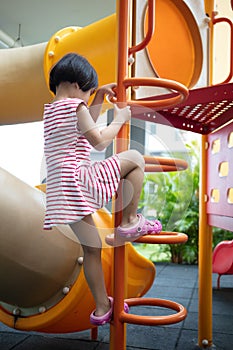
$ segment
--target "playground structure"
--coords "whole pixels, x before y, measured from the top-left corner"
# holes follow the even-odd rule
[[[220,289],[220,279],[222,275],[233,274],[233,240],[231,241],[223,241],[216,245],[213,252],[213,273],[217,273],[218,275],[217,284],[217,288]]]
[[[199,347],[205,339],[212,346],[212,239],[211,226],[217,226],[233,231],[233,214],[232,151],[233,147],[232,100],[232,56],[229,75],[223,84],[198,88],[188,92],[184,85],[190,88],[196,84],[200,75],[203,56],[198,31],[192,16],[182,1],[157,1],[161,6],[167,3],[169,9],[173,7],[179,14],[183,12],[181,23],[187,25],[184,19],[184,13],[193,27],[188,33],[191,39],[187,41],[192,50],[190,67],[185,74],[181,68],[179,76],[182,82],[171,81],[174,77],[165,75],[166,79],[154,78],[155,71],[148,77],[140,76],[139,52],[152,42],[154,27],[153,9],[154,1],[148,1],[148,17],[145,37],[140,44],[133,43],[133,38],[127,34],[133,32],[129,27],[130,1],[118,1],[117,16],[111,16],[97,23],[82,29],[68,27],[53,35],[45,50],[45,45],[39,45],[33,51],[36,57],[37,67],[24,64],[26,50],[31,55],[31,48],[13,49],[10,53],[6,51],[3,55],[10,55],[13,63],[16,51],[22,54],[22,70],[19,82],[23,80],[27,70],[28,84],[26,91],[35,94],[35,83],[42,87],[41,99],[49,99],[38,57],[44,57],[46,80],[50,68],[65,52],[74,51],[74,43],[78,48],[78,52],[86,56],[96,68],[101,79],[100,84],[118,79],[117,101],[130,104],[135,118],[169,124],[180,129],[187,130],[202,134],[202,161],[200,196],[199,301]],[[10,326],[23,330],[37,330],[47,332],[68,332],[81,330],[90,327],[87,319],[94,306],[88,293],[81,270],[81,258],[78,265],[74,263],[82,254],[80,247],[73,236],[63,228],[62,233],[58,230],[48,239],[40,231],[39,236],[54,247],[67,247],[63,249],[55,249],[53,254],[37,274],[28,279],[27,273],[23,275],[23,281],[17,302],[16,295],[9,287],[9,275],[5,276],[4,284],[5,290],[0,290],[6,302],[1,303],[0,320]],[[112,349],[124,349],[126,341],[125,323],[130,323],[150,325],[167,324],[183,320],[186,316],[185,309],[179,304],[168,301],[139,298],[149,289],[155,274],[152,264],[138,256],[131,245],[103,249],[103,258],[108,290],[113,292],[115,298],[114,319],[111,325],[111,337],[110,341]],[[16,251],[25,252],[15,239],[25,231],[24,243],[38,247],[42,241],[37,241],[39,230],[30,241],[29,236],[35,229],[35,214],[37,218],[37,227],[42,226],[43,208],[42,194],[38,191],[29,188],[13,177],[3,171],[1,176],[2,186],[6,188],[5,198],[3,191],[1,203],[4,230],[0,233],[5,237],[12,231],[12,238],[5,241],[5,251],[9,252],[8,261],[13,255],[18,258],[11,272],[14,277],[15,267],[20,266],[23,261]],[[20,97],[18,113],[4,107],[9,101],[9,92],[6,84],[3,108],[2,123],[13,123],[34,120],[41,117],[39,111],[43,103],[34,105],[35,96],[26,111]],[[122,305],[125,298],[131,307],[139,304],[157,305],[173,309],[177,312],[174,316],[159,318],[155,316],[147,317],[124,313]],[[147,171],[171,171],[185,169],[186,165],[178,160],[157,159],[146,157]],[[169,232],[156,236],[146,236],[137,241],[143,243],[172,243],[183,242],[188,238],[184,235]],[[215,18],[213,1],[205,1],[206,12],[209,16],[210,43],[212,43],[214,26],[221,21],[230,25],[232,34],[232,24],[227,18]],[[104,241],[107,233],[112,232],[113,222],[108,213],[99,211],[96,215],[96,221]],[[142,95],[140,90],[133,90],[139,86],[158,86],[178,91],[178,94],[173,93],[162,95]],[[47,288],[42,289],[41,300],[30,300],[28,290],[32,284],[42,285],[46,277],[54,276]],[[117,152],[128,149],[129,135],[129,126],[125,126],[121,131],[115,147]],[[19,211],[21,199],[25,200],[25,193],[28,197],[27,216],[32,218],[30,226],[26,227],[24,222],[25,212]],[[7,219],[8,204],[14,208],[13,219],[20,223],[16,229]],[[87,38],[91,35],[93,41],[101,50],[92,48],[91,53]],[[48,299],[48,305],[41,305],[38,313],[32,306],[39,303]],[[112,259],[114,259],[114,282],[110,279]],[[62,269],[61,262],[65,267],[61,276],[57,276],[53,273]],[[8,193],[7,188],[14,189],[14,202]],[[10,307],[6,304],[18,304],[23,304],[25,308]],[[50,255],[44,244],[38,251]],[[117,76],[114,70],[105,70],[106,65],[110,67],[118,67]],[[71,249],[73,254],[64,265],[67,253]],[[149,56],[153,63],[153,50],[148,48]],[[62,288],[62,292],[50,298],[53,292]],[[82,313],[82,323],[78,323],[77,313]],[[37,74],[34,82],[30,78],[35,69]],[[119,222],[121,217],[115,216],[115,227]],[[118,57],[113,53],[118,42]],[[15,250],[9,249],[13,243],[17,242]],[[118,274],[118,270],[123,271],[126,266],[125,274]],[[132,65],[128,71],[128,58]],[[137,283],[144,279],[143,286]],[[128,284],[128,280],[133,280],[132,285]],[[110,245],[114,245],[114,241],[108,241]],[[51,271],[46,270],[51,263]],[[1,252],[3,261],[6,256]],[[135,60],[135,78],[133,69],[134,65]],[[157,6],[155,13],[159,15]],[[116,288],[120,285],[126,288]],[[211,70],[209,79],[211,84]],[[67,284],[64,289],[64,280]]]

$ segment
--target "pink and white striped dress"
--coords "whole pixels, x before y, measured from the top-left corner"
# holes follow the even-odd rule
[[[44,109],[44,147],[47,169],[46,204],[46,212],[44,224],[44,229],[50,229],[54,226],[61,224],[67,224],[75,222],[103,207],[116,193],[120,179],[120,163],[117,154],[100,162],[91,163],[90,156],[91,146],[78,128],[76,110],[80,103],[85,103],[81,100],[76,98],[67,98],[65,99],[56,101],[50,104],[45,104]]]

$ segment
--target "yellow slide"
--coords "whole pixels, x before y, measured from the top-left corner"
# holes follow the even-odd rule
[[[0,235],[0,321],[11,327],[22,330],[33,330],[52,333],[74,332],[90,328],[89,315],[95,306],[84,277],[82,267],[82,249],[71,231],[66,227],[55,228],[50,232],[42,230],[45,204],[43,192],[24,183],[4,170],[0,168],[0,218],[1,222]],[[100,85],[116,80],[116,19],[114,14],[84,28],[72,27],[63,29],[54,35],[48,43],[25,47],[0,51],[0,124],[11,124],[42,120],[43,104],[51,99],[44,75],[47,79],[49,70],[62,55],[69,52],[77,52],[85,56],[93,65],[98,72]],[[155,276],[155,267],[151,262],[138,254],[131,244],[127,244],[128,268],[128,276],[127,297],[140,297],[150,288]],[[94,214],[94,219],[101,235],[104,247],[102,257],[107,289],[110,295],[112,286],[112,273],[113,249],[105,244],[105,236],[112,231],[112,217],[106,210],[101,210]],[[194,85],[200,70],[201,54],[198,30],[192,21],[192,29],[189,34],[189,25],[184,25],[187,41],[186,54],[190,51],[190,69],[184,73],[180,72],[182,81]],[[157,1],[161,5],[162,29],[167,27],[167,15],[163,13],[163,0]],[[149,64],[153,65],[153,48],[150,46],[148,53]],[[177,16],[179,28],[183,25],[184,17]],[[168,1],[170,10],[178,11],[173,2]],[[162,65],[163,57],[156,64],[164,72]],[[173,69],[164,77],[172,79]],[[175,48],[179,51],[179,38],[177,38]],[[174,1],[182,6],[183,0]]]
[[[59,333],[79,331],[90,328],[89,315],[95,305],[83,275],[82,264],[83,253],[80,245],[71,230],[65,225],[50,231],[43,231],[44,203],[44,192],[31,187],[7,172],[1,169],[0,178],[0,202],[1,224],[0,234],[1,238],[0,253],[0,321],[17,329]],[[128,287],[127,296],[131,297],[144,294],[150,287],[153,282],[155,271],[154,265],[136,252],[132,245],[128,243],[127,247],[128,255]],[[100,233],[104,247],[102,257],[107,289],[111,294],[112,259],[113,249],[105,244],[105,236],[112,232],[112,222],[111,215],[104,209],[94,214],[94,219]]]

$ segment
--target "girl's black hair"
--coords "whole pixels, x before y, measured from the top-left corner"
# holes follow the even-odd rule
[[[52,69],[50,73],[50,79],[49,83],[50,89],[56,95],[56,87],[62,82],[78,83],[80,89],[85,92],[93,88],[97,88],[98,84],[98,79],[97,74],[95,70],[89,62],[84,57],[74,53],[69,53],[59,60],[55,66]]]

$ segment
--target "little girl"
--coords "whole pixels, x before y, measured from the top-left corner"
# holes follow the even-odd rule
[[[158,220],[148,221],[141,215],[136,213],[144,176],[144,157],[134,149],[126,151],[99,162],[91,163],[90,156],[91,146],[100,151],[111,143],[123,125],[130,120],[131,113],[129,106],[121,109],[114,105],[115,117],[111,124],[100,131],[96,124],[105,95],[115,96],[114,88],[117,84],[109,84],[98,88],[98,78],[94,69],[85,58],[76,54],[71,53],[64,56],[52,69],[50,73],[50,89],[55,95],[53,102],[44,105],[44,145],[47,169],[46,211],[44,229],[50,229],[54,226],[61,224],[68,224],[77,236],[83,248],[84,254],[84,271],[86,279],[94,298],[96,306],[90,317],[90,323],[97,325],[101,325],[111,321],[113,309],[113,297],[107,297],[101,261],[101,240],[93,221],[92,214],[107,203],[116,194],[120,180],[124,179],[122,222],[117,229],[117,233],[123,241],[135,239],[142,235],[152,233],[159,233],[162,227]],[[96,93],[90,109],[87,105],[90,97],[95,91]],[[124,311],[128,310],[127,303]]]

